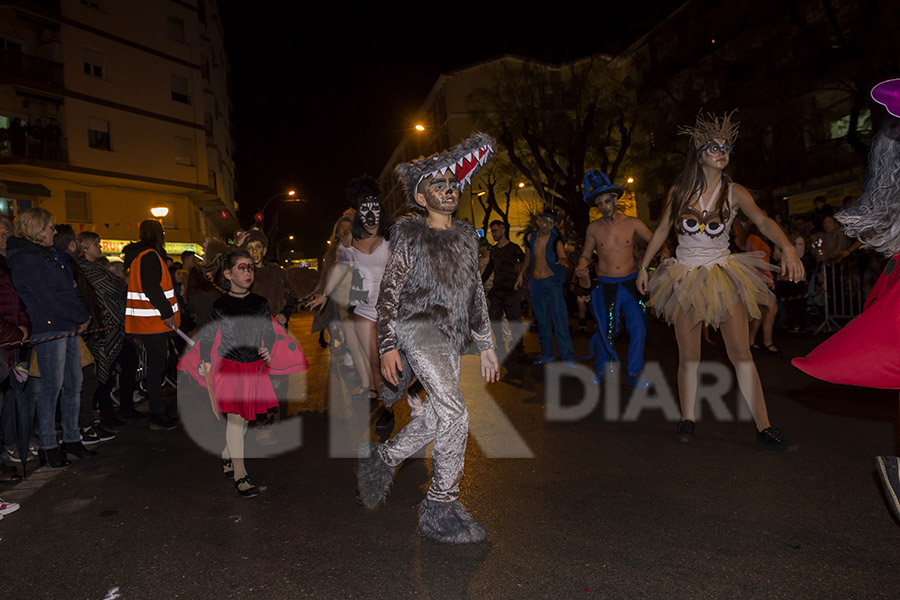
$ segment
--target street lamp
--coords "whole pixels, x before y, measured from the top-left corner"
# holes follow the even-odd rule
[[[626,182],[630,184],[634,182],[634,178],[630,177],[628,177],[626,181]]]

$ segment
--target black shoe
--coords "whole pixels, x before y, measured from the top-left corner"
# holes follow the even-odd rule
[[[226,477],[233,478],[234,474],[234,470],[233,463],[231,459],[226,459],[222,458],[221,462],[223,469],[223,473]]]
[[[381,414],[376,421],[375,425],[375,429],[380,431],[389,430],[393,430],[395,423],[394,413],[386,410],[381,413]]]
[[[180,426],[179,422],[168,415],[164,413],[157,415],[152,415],[150,421],[149,427],[153,430],[174,430]]]
[[[676,441],[680,443],[688,443],[694,440],[695,421],[690,420],[683,420],[678,425],[676,436]]]
[[[96,455],[97,451],[89,450],[80,442],[70,443],[63,442],[60,447],[64,454],[71,454],[81,459],[89,458]]]
[[[248,476],[245,476],[235,481],[235,487],[238,492],[242,497],[247,498],[251,498],[257,496],[259,492],[257,487],[253,485]],[[239,486],[243,483],[247,483],[250,487],[242,490]]]
[[[40,466],[48,465],[54,468],[59,468],[64,467],[70,464],[70,461],[66,460],[65,452],[61,451],[59,447],[55,447],[48,449],[39,449],[38,454],[39,462]]]
[[[97,432],[94,431],[94,427],[92,425],[91,427],[85,428],[81,430],[81,440],[82,444],[87,446],[96,444],[101,441]]]
[[[1,462],[0,463],[0,484],[7,483],[14,483],[20,481],[22,479],[15,468],[10,467]]]
[[[116,434],[105,429],[97,424],[96,424],[82,431],[82,444],[87,445],[92,444],[98,441],[107,441],[115,438]],[[95,441],[87,442],[88,438]]]
[[[780,452],[792,452],[798,450],[799,446],[788,441],[783,436],[776,428],[769,427],[757,433],[756,439],[757,443],[764,449]]]

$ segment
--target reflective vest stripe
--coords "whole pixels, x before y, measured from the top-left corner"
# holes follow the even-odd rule
[[[150,300],[146,295],[141,292],[127,292],[127,300],[139,300],[149,302]],[[175,294],[173,288],[164,292],[165,297],[169,299],[175,298]]]
[[[161,317],[161,312],[154,308],[145,309],[143,308],[135,308],[127,307],[125,312],[126,316],[147,317]],[[178,313],[178,306],[177,303],[172,306],[173,313]]]
[[[149,252],[154,252],[160,262],[161,274],[160,286],[171,308],[176,326],[180,323],[180,313],[169,271],[161,257],[151,249],[146,249],[134,258],[131,264],[131,271],[129,277],[129,290],[126,297],[125,324],[126,333],[137,334],[149,334],[166,333],[171,330],[163,321],[160,311],[154,306],[141,288],[140,266],[142,258]]]

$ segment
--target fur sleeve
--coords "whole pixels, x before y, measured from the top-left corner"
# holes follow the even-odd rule
[[[474,282],[474,292],[472,295],[472,305],[470,311],[470,334],[480,352],[494,347],[492,336],[492,330],[482,280],[477,268],[477,261],[476,264],[476,269],[473,274]]]
[[[382,356],[389,351],[398,349],[397,323],[400,295],[409,276],[412,264],[411,250],[407,239],[398,236],[396,230],[391,256],[386,267],[381,281],[377,303],[377,327],[379,355]]]

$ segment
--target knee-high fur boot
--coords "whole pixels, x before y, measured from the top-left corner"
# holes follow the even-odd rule
[[[483,525],[474,519],[459,500],[448,502],[440,502],[426,499],[421,502],[419,509],[419,535],[444,543],[475,543],[483,541],[487,536],[487,532]]]
[[[360,502],[369,510],[376,508],[378,504],[385,500],[389,492],[395,472],[395,468],[388,465],[379,455],[376,450],[378,443],[362,443],[358,449],[357,478],[357,491]]]

